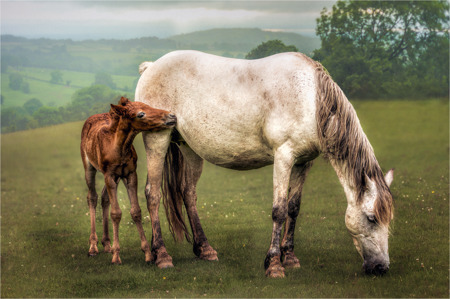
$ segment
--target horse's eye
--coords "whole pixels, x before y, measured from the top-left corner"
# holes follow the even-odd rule
[[[144,112],[140,112],[137,114],[137,118],[142,118],[146,115],[145,114]]]
[[[377,222],[377,221],[374,215],[367,215],[367,218],[368,222],[373,223],[371,224],[376,224]]]

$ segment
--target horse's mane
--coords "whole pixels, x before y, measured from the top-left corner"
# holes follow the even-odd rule
[[[334,160],[344,165],[348,174],[353,181],[357,194],[357,200],[361,201],[365,191],[367,190],[368,184],[366,177],[373,180],[377,186],[378,194],[375,204],[375,214],[377,221],[388,225],[393,215],[393,201],[391,193],[386,183],[381,169],[375,157],[374,151],[362,129],[354,109],[338,85],[332,79],[320,63],[314,62],[316,66],[316,79],[317,85],[316,108],[316,115],[321,151],[326,158]]]

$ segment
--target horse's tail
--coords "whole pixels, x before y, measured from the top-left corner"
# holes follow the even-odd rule
[[[184,219],[183,210],[182,206],[184,201],[186,184],[187,166],[182,154],[177,144],[171,141],[164,162],[162,189],[163,201],[170,230],[173,236],[176,241],[182,241],[184,235],[189,242],[192,242],[186,225]]]
[[[142,63],[139,66],[139,74],[141,74],[142,75],[145,70],[150,67],[153,63],[154,62],[147,61]]]

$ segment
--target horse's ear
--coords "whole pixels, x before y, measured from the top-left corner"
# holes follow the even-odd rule
[[[125,106],[126,105],[129,103],[129,99],[125,97],[121,97],[120,102],[119,100],[119,105]]]
[[[384,177],[385,181],[388,186],[389,187],[393,181],[394,177],[394,169],[390,169],[385,175]]]
[[[125,115],[126,109],[125,107],[118,105],[110,104],[111,108],[111,112],[117,115],[121,116]]]

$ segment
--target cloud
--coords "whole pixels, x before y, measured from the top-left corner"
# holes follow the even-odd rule
[[[315,20],[324,6],[331,7],[335,1],[165,1],[62,1],[58,2],[42,1],[2,1],[2,34],[12,34],[30,37],[62,37],[79,39],[88,38],[126,38],[146,36],[166,37],[171,35],[213,28],[222,28],[245,27],[302,32],[314,34]]]

